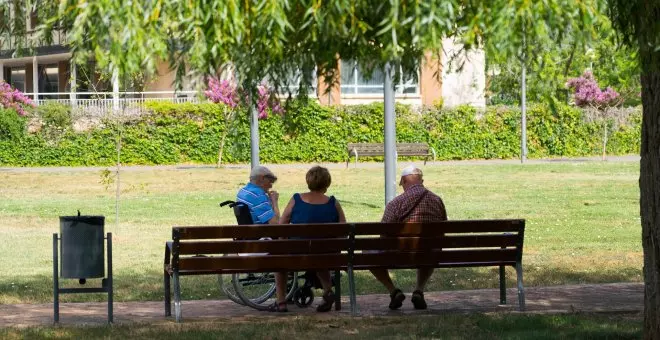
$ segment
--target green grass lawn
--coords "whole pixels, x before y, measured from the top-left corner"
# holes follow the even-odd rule
[[[490,315],[449,313],[442,315],[426,315],[366,318],[320,318],[312,317],[271,319],[267,321],[260,319],[202,322],[178,324],[169,323],[102,326],[80,326],[13,328],[0,329],[0,338],[8,340],[27,339],[181,339],[340,339],[348,338],[357,339],[547,339],[640,339],[642,331],[642,318],[641,314],[605,315],[582,314],[578,315],[514,315],[498,314]]]
[[[217,207],[220,201],[234,198],[236,191],[246,182],[247,170],[231,168],[222,169],[201,168],[176,170],[132,170],[121,173],[122,192],[118,227],[115,223],[114,187],[106,188],[98,171],[45,172],[39,173],[0,172],[0,288],[0,303],[31,303],[52,301],[52,233],[59,232],[59,215],[74,215],[78,209],[84,214],[106,216],[106,232],[113,232],[115,291],[115,301],[162,299],[162,270],[164,242],[169,239],[173,225],[219,225],[236,223],[230,209]],[[435,165],[425,167],[425,184],[444,199],[450,219],[523,218],[527,220],[523,261],[526,286],[627,281],[642,281],[642,254],[639,212],[638,163],[577,162],[518,165]],[[383,168],[332,169],[333,183],[329,191],[341,201],[349,221],[378,221],[383,213]],[[497,287],[498,281],[496,268],[438,270],[430,282],[429,290],[484,288]],[[222,298],[215,277],[183,277],[182,290],[184,299]],[[283,207],[292,193],[306,190],[304,178],[306,169],[288,168],[275,171],[281,180],[276,183]],[[357,273],[359,293],[375,293],[384,291],[366,271]],[[395,281],[406,291],[414,286],[414,271],[401,270],[393,273]],[[85,301],[104,299],[91,294],[65,295],[63,301]],[[514,277],[512,269],[508,275],[512,286]],[[99,280],[89,280],[89,285],[97,285]]]

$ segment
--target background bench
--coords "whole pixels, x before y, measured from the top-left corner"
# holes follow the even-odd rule
[[[354,156],[356,167],[357,165],[358,156],[384,156],[384,143],[349,143],[347,146],[348,155],[347,162],[347,168],[350,161],[350,157]],[[424,163],[425,165],[429,157],[433,157],[434,162],[436,159],[436,155],[435,150],[426,143],[396,143],[396,149],[397,156],[425,156]]]
[[[399,269],[499,266],[500,286],[500,304],[506,304],[505,266],[512,266],[516,269],[519,307],[522,312],[525,305],[523,284],[522,255],[525,220],[470,220],[429,223],[381,223],[221,226],[217,227],[174,227],[172,233],[173,241],[167,243],[164,262],[165,316],[171,316],[170,275],[173,279],[176,321],[181,321],[181,295],[179,275],[193,275],[312,270],[316,269],[347,270],[352,315],[357,315],[357,309],[353,271],[378,268]],[[274,240],[249,240],[233,241],[232,238],[255,238],[270,237]],[[254,256],[222,255],[238,253],[261,253]],[[338,283],[335,289],[338,303],[341,295],[341,287]],[[278,237],[296,237],[300,239],[274,239]],[[380,253],[362,253],[367,250]]]

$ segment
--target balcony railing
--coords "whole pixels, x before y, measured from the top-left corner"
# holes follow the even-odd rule
[[[18,34],[7,33],[7,32],[0,34],[0,51],[9,51],[18,48],[37,48],[53,46],[66,46],[68,42],[65,30],[61,29],[52,30],[52,40],[50,43],[46,43],[46,39],[38,39],[37,31],[33,30]]]
[[[93,115],[119,111],[132,115],[145,113],[147,111],[144,104],[149,101],[159,101],[175,103],[198,103],[202,101],[198,91],[148,91],[146,92],[82,92],[42,93],[37,93],[38,99],[34,102],[37,106],[49,103],[57,103],[70,106],[80,112]],[[25,95],[34,100],[34,93],[25,93]]]

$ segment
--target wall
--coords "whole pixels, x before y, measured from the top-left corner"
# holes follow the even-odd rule
[[[460,46],[456,44],[450,39],[443,39],[443,46],[442,92],[443,105],[450,107],[466,104],[481,108],[486,107],[485,94],[485,54],[483,50],[474,50],[467,53],[462,52]]]

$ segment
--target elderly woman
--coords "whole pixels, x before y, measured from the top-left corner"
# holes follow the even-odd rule
[[[341,206],[334,196],[327,196],[326,193],[331,183],[331,175],[327,169],[319,166],[315,166],[308,171],[306,175],[306,181],[310,192],[294,194],[284,210],[279,221],[280,224],[329,223],[345,223],[346,219]],[[317,308],[317,312],[326,312],[330,311],[334,302],[334,294],[332,290],[331,275],[328,270],[316,271],[316,274],[322,285],[324,292],[322,297],[324,301]],[[285,296],[286,288],[286,277],[285,273],[276,273],[277,295],[277,301],[273,308],[274,311],[287,311]]]

